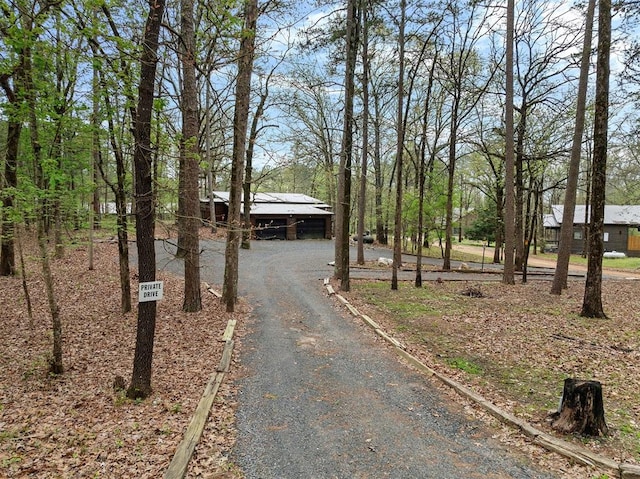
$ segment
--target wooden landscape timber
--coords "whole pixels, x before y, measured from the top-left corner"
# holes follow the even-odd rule
[[[428,376],[434,377],[451,388],[457,393],[503,423],[520,431],[535,444],[547,450],[568,458],[575,462],[588,467],[601,469],[611,473],[613,477],[621,479],[640,479],[640,466],[630,463],[618,461],[593,452],[579,445],[574,444],[538,429],[527,422],[504,410],[470,388],[451,378],[431,368],[405,349],[407,348],[394,338],[380,329],[379,325],[367,315],[359,313],[357,317],[374,330],[376,334],[393,346],[397,354],[419,371]],[[593,393],[599,383],[595,381],[578,381],[568,379],[570,391],[580,395],[584,384],[591,384],[585,388],[593,390],[585,395],[597,402],[596,398],[598,393]],[[356,310],[344,296],[336,293],[327,280],[323,283],[331,295],[335,297],[352,314]],[[599,391],[602,416],[601,432],[603,424],[606,429],[604,421],[604,409],[602,405],[602,391],[600,387]],[[573,393],[569,392],[565,397],[569,398]],[[567,399],[567,406],[573,404]],[[565,382],[565,393],[567,386]]]
[[[177,449],[173,458],[163,477],[165,479],[182,479],[186,474],[189,462],[202,435],[211,411],[212,406],[219,388],[228,372],[230,367],[234,343],[232,338],[236,323],[236,320],[230,320],[221,339],[226,342],[222,357],[215,373],[213,374],[206,387],[195,412],[180,444]]]

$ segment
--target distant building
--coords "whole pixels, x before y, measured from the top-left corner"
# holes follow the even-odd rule
[[[104,203],[101,203],[100,206],[101,214],[113,214],[115,215],[117,213],[116,208],[116,203],[114,202],[108,202]],[[132,210],[132,204],[127,202],[126,207],[126,212],[127,214],[131,214]]]
[[[304,194],[286,193],[254,193],[251,198],[250,217],[253,237],[257,239],[281,239],[285,240],[306,239],[332,239],[332,222],[333,214],[330,210],[330,206],[317,199]],[[216,224],[226,225],[229,207],[229,192],[213,192]],[[210,205],[208,197],[200,200],[202,220],[210,221]],[[241,210],[244,215],[244,201]]]
[[[640,257],[640,205],[621,206],[617,205],[606,205],[605,209],[604,224],[604,240],[605,252],[617,252],[624,253],[628,256]],[[563,218],[563,205],[552,205],[550,214],[544,215],[545,242],[545,248],[550,251],[557,251],[559,244],[560,230]],[[588,224],[589,219],[588,212],[585,216],[586,205],[577,205],[574,212],[573,239],[571,250],[573,254],[583,253],[585,242],[585,218]]]

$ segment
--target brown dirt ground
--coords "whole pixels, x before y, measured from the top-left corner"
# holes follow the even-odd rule
[[[609,317],[606,321],[579,317],[584,290],[583,282],[573,282],[562,297],[550,295],[550,282],[535,281],[511,286],[499,283],[439,282],[428,283],[420,290],[402,282],[398,292],[392,292],[388,283],[351,280],[352,292],[342,293],[360,312],[371,316],[385,330],[405,344],[410,352],[435,369],[469,386],[499,406],[545,431],[552,432],[548,415],[557,409],[564,379],[570,377],[600,381],[603,385],[606,416],[611,435],[603,438],[588,438],[573,436],[558,436],[585,446],[593,451],[620,462],[638,463],[640,459],[640,376],[638,369],[640,354],[640,310],[639,281],[615,280],[605,282],[603,289],[604,308]]]
[[[0,334],[3,339],[0,358],[0,477],[68,478],[75,477],[159,478],[170,462],[209,379],[219,363],[224,344],[219,341],[229,318],[241,319],[248,314],[248,307],[242,303],[233,315],[228,314],[213,295],[204,292],[202,313],[181,312],[182,280],[168,275],[158,275],[164,282],[164,300],[159,301],[153,361],[152,394],[146,401],[130,401],[112,385],[117,374],[128,381],[131,375],[136,329],[136,312],[121,314],[116,243],[107,240],[95,244],[94,271],[88,270],[87,245],[68,246],[64,259],[52,260],[56,294],[63,325],[63,360],[65,371],[60,377],[48,375],[48,362],[51,355],[51,322],[38,261],[32,244],[25,244],[28,290],[33,306],[33,319],[29,319],[20,278],[0,278]],[[213,477],[234,467],[226,460],[234,441],[234,392],[228,381],[222,386],[206,431],[190,466],[189,477]],[[132,267],[132,284],[134,309],[137,305],[137,275]],[[245,321],[239,321],[237,332],[241,336]]]

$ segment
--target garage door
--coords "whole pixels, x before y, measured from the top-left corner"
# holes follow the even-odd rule
[[[326,231],[326,222],[324,218],[302,218],[297,220],[296,231],[297,239],[324,239]]]
[[[256,239],[277,239],[286,240],[287,221],[285,217],[282,219],[274,219],[266,221],[259,221],[255,233]]]

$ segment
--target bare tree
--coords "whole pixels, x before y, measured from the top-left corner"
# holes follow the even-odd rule
[[[515,128],[515,237],[515,269],[522,272],[526,267],[525,260],[529,254],[524,251],[530,247],[527,240],[532,219],[525,213],[532,210],[533,192],[527,188],[527,183],[533,180],[526,175],[532,171],[543,174],[542,145],[550,131],[545,128],[532,129],[547,111],[552,119],[567,118],[565,112],[569,109],[572,97],[559,91],[569,83],[573,60],[567,53],[576,46],[579,35],[579,30],[566,23],[566,19],[559,17],[555,9],[549,9],[547,4],[538,0],[527,0],[519,3],[519,12],[515,27],[514,52],[515,84],[517,88],[515,95],[518,101],[514,107],[517,117]],[[562,137],[562,147],[557,149],[565,150],[566,139]],[[559,131],[567,131],[564,125]]]
[[[477,46],[483,36],[485,29],[490,27],[489,23],[492,11],[476,2],[469,2],[464,8],[455,2],[447,5],[448,27],[444,29],[449,42],[447,53],[440,56],[441,60],[441,68],[445,75],[443,86],[448,90],[450,98],[450,118],[447,168],[448,178],[445,233],[445,246],[443,262],[443,269],[447,270],[451,269],[451,258],[453,227],[453,209],[456,166],[459,154],[460,131],[488,89],[497,70],[494,66],[483,75],[482,65],[477,61]]]
[[[598,25],[598,36],[596,86],[594,120],[592,176],[591,193],[590,228],[587,276],[586,281],[581,316],[593,318],[606,318],[602,302],[602,262],[604,250],[604,222],[607,154],[608,142],[609,96],[610,57],[611,43],[611,0],[599,0]]]
[[[419,144],[420,150],[418,154],[418,188],[419,192],[418,209],[417,253],[416,262],[416,274],[414,283],[415,287],[422,287],[422,267],[423,247],[425,234],[424,219],[426,178],[428,173],[433,169],[435,159],[436,145],[439,139],[439,131],[436,127],[436,134],[434,134],[434,144],[429,155],[429,161],[426,160],[428,144],[428,133],[429,113],[432,107],[432,98],[435,75],[435,71],[437,63],[437,46],[434,49],[434,56],[429,73],[429,77],[425,101],[424,100],[421,137]]]
[[[239,49],[234,120],[233,159],[231,175],[227,238],[225,253],[225,265],[223,289],[223,299],[227,312],[234,312],[238,291],[238,267],[242,225],[241,214],[241,200],[245,159],[252,71],[255,52],[255,40],[258,10],[257,0],[245,0],[244,29]]]
[[[242,233],[242,241],[241,245],[243,249],[250,249],[251,235],[251,223],[250,219],[251,209],[251,189],[253,182],[253,160],[256,142],[261,129],[260,124],[263,117],[269,93],[269,84],[271,79],[281,62],[278,62],[271,70],[264,80],[264,88],[260,93],[260,98],[252,119],[250,129],[246,155],[245,173],[243,183],[243,217],[244,225]]]
[[[506,57],[506,91],[505,114],[505,215],[505,254],[503,274],[503,283],[510,284],[515,284],[514,271],[515,221],[514,159],[514,131],[513,108],[513,73],[514,31],[514,0],[507,0]]]
[[[369,145],[369,88],[370,63],[369,60],[369,17],[368,13],[369,2],[367,1],[362,9],[362,98],[363,105],[362,118],[362,147],[361,160],[360,185],[358,198],[357,247],[357,264],[363,265],[365,263],[364,252],[365,216],[366,203]]]
[[[345,98],[345,103],[342,145],[340,158],[338,206],[339,210],[339,223],[336,221],[336,239],[335,244],[336,256],[335,261],[338,277],[341,282],[341,290],[350,291],[349,264],[350,260],[349,253],[349,228],[350,224],[353,141],[354,113],[355,79],[355,71],[360,29],[360,13],[362,9],[358,7],[358,0],[348,0],[347,5],[346,34]]]
[[[400,266],[402,258],[402,246],[401,242],[402,230],[402,194],[404,141],[405,132],[404,127],[404,86],[405,42],[406,1],[401,0],[400,5],[400,14],[398,40],[398,54],[399,58],[398,81],[397,116],[396,174],[395,223],[392,274],[391,290],[398,290],[398,270]]]
[[[563,219],[561,227],[557,263],[551,290],[552,294],[560,295],[563,289],[567,288],[568,269],[573,239],[573,229],[578,181],[583,137],[585,122],[586,102],[591,53],[592,35],[595,6],[595,0],[589,0],[585,23],[585,28],[578,89],[575,124],[569,168],[563,208]]]
[[[281,126],[281,136],[292,143],[296,163],[304,165],[313,171],[318,178],[316,182],[318,192],[334,209],[337,217],[338,211],[336,183],[337,177],[335,160],[339,153],[339,113],[341,109],[336,106],[329,91],[331,83],[314,71],[307,65],[294,63],[295,77],[292,82],[292,89],[283,94],[276,94],[278,103],[293,120],[286,125]]]

